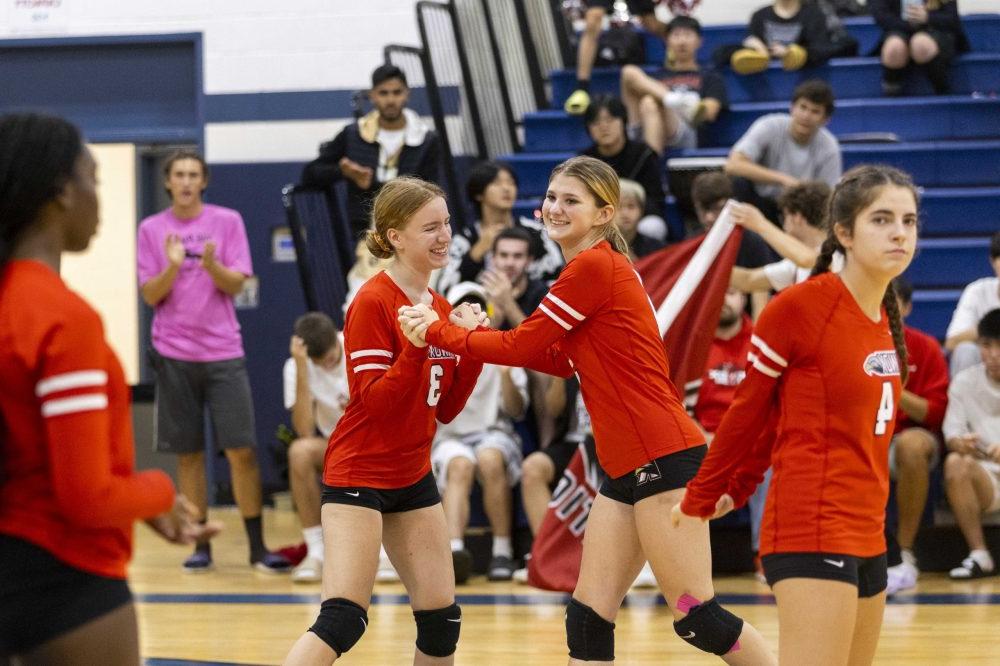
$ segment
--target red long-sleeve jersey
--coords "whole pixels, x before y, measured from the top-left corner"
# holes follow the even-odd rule
[[[837,274],[824,274],[783,291],[766,307],[756,325],[746,377],[721,424],[699,473],[688,485],[682,509],[687,515],[711,516],[718,498],[728,491],[739,506],[751,494],[770,463],[774,470],[761,529],[761,553],[788,552],[829,552],[868,557],[885,552],[884,509],[888,493],[888,452],[901,387],[898,361],[884,311],[878,324],[866,317]]]
[[[703,444],[705,439],[685,411],[678,393],[670,379],[664,347],[649,299],[631,263],[605,241],[579,254],[568,263],[535,312],[512,331],[477,330],[471,332],[441,319],[428,328],[427,341],[463,356],[489,363],[526,367],[563,377],[577,373],[586,408],[591,418],[600,465],[615,479],[658,457]]]
[[[83,300],[68,289],[54,270],[39,262],[22,260],[9,262],[0,278],[0,519],[0,532],[34,543],[70,566],[105,577],[124,578],[132,549],[132,527],[134,520],[152,517],[171,509],[174,497],[173,484],[162,471],[135,472],[129,390],[117,358],[105,340],[99,315]]]
[[[430,449],[437,421],[450,422],[462,410],[475,385],[483,365],[433,346],[417,348],[406,339],[397,320],[399,307],[413,304],[385,272],[381,272],[362,286],[347,312],[344,335],[350,397],[346,410],[331,436],[325,459],[323,482],[331,486],[350,486],[388,489],[405,487],[416,483],[430,471]],[[432,291],[432,308],[445,320],[452,308],[442,296]]]
[[[903,331],[908,355],[909,373],[905,389],[927,400],[928,410],[923,422],[918,423],[912,420],[900,409],[896,417],[895,434],[909,427],[919,426],[934,432],[940,431],[947,405],[947,396],[949,380],[947,364],[940,345],[936,339],[916,329],[906,326]]]

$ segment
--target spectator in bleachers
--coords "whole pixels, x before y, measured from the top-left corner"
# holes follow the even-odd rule
[[[514,432],[511,420],[524,416],[527,403],[527,376],[523,368],[512,368],[486,364],[463,410],[449,423],[439,423],[431,453],[431,463],[441,495],[450,536],[456,583],[465,583],[471,570],[472,557],[465,547],[464,534],[468,525],[470,508],[469,498],[474,480],[478,479],[482,488],[483,506],[492,530],[492,557],[487,574],[488,580],[510,580],[514,571],[512,541],[512,488],[520,481],[522,458],[521,441]],[[487,293],[478,283],[464,282],[453,286],[446,295],[454,307],[466,302],[477,303],[486,311]]]
[[[778,199],[778,205],[781,210],[783,231],[765,217],[758,209],[750,204],[740,204],[732,208],[732,222],[760,235],[764,240],[783,259],[758,268],[750,269],[734,266],[729,286],[744,292],[779,291],[807,279],[819,253],[820,248],[827,235],[825,220],[831,190],[827,184],[819,181],[806,181],[784,191]],[[844,258],[838,252],[831,266],[833,272],[839,272]]]
[[[946,332],[945,348],[951,352],[950,371],[953,378],[964,369],[980,362],[980,349],[975,342],[977,337],[976,325],[986,313],[1000,307],[1000,231],[992,235],[989,252],[990,262],[996,276],[979,279],[966,286],[962,293]]]
[[[700,228],[696,235],[707,232],[715,222],[729,199],[733,196],[732,184],[728,176],[720,171],[710,171],[697,175],[691,185],[691,195]],[[776,257],[767,244],[756,232],[746,229],[743,234],[734,266],[750,269],[759,268],[775,261]],[[750,299],[750,310],[755,319],[766,304],[769,296],[766,290],[752,292]]]
[[[762,7],[752,14],[748,28],[749,35],[743,40],[742,47],[734,52],[730,59],[731,68],[739,74],[752,74],[764,71],[773,59],[778,60],[786,71],[795,71],[807,66],[821,65],[831,58],[857,55],[857,42],[848,36],[835,41],[830,31],[826,14],[814,3],[801,0],[775,0],[772,4]]]
[[[886,96],[898,96],[902,92],[904,76],[910,61],[923,69],[936,94],[947,94],[950,90],[950,65],[956,54],[968,50],[969,46],[961,23],[956,0],[868,0],[868,9],[883,33],[880,49],[882,67],[882,90]]]
[[[635,181],[627,179],[620,179],[620,191],[619,206],[616,212],[616,222],[629,247],[630,258],[634,261],[665,247],[664,243],[639,231],[639,223],[643,216],[646,195],[642,185]]]
[[[940,345],[932,336],[909,326],[904,326],[904,335],[908,358],[909,375],[898,404],[894,433],[889,452],[890,477],[896,481],[896,500],[898,511],[898,525],[894,540],[899,546],[899,563],[888,567],[887,594],[892,594],[915,586],[919,573],[913,547],[928,496],[929,474],[940,463],[942,442],[940,431],[947,403],[948,370]],[[912,311],[912,286],[904,278],[898,277],[893,281],[901,315],[904,320]],[[896,558],[893,547],[889,552],[890,562]]]
[[[268,551],[263,541],[261,476],[257,456],[252,395],[234,299],[253,272],[251,255],[243,219],[237,211],[203,202],[203,194],[209,183],[209,170],[201,154],[180,150],[169,157],[164,167],[165,185],[172,206],[141,221],[137,241],[138,280],[142,298],[154,311],[149,355],[155,374],[156,451],[178,455],[179,490],[206,516],[208,504],[206,461],[205,411],[211,416],[214,449],[223,451],[230,465],[233,493],[243,519],[249,547],[249,563],[258,570],[271,573],[289,572],[291,566],[286,557]],[[204,540],[183,563],[184,571],[201,574],[214,568],[210,543]]]
[[[458,282],[474,282],[491,263],[491,253],[495,239],[502,230],[514,227],[524,228],[531,236],[531,261],[527,273],[532,279],[546,281],[556,278],[563,264],[562,250],[547,235],[541,222],[532,218],[514,216],[513,212],[518,190],[518,182],[512,166],[503,162],[489,161],[474,165],[470,171],[466,189],[467,195],[477,214],[477,220],[454,235],[449,251],[450,256],[449,265],[442,270],[437,282],[437,291],[444,293]]]
[[[436,135],[413,110],[406,108],[410,92],[404,72],[393,64],[383,64],[373,71],[369,98],[375,109],[357,121],[348,125],[332,140],[321,145],[318,157],[305,166],[302,175],[302,184],[327,187],[341,180],[347,180],[347,211],[353,237],[359,239],[369,227],[371,203],[383,184],[401,175],[410,175],[434,182],[440,181],[440,145]]]
[[[494,239],[492,251],[492,267],[481,273],[480,280],[492,305],[491,321],[493,326],[500,330],[508,330],[517,326],[536,309],[548,291],[546,284],[529,276],[527,271],[531,261],[531,236],[524,228],[510,227],[501,230]]]
[[[668,24],[666,41],[669,58],[663,69],[651,76],[635,65],[624,65],[621,74],[621,95],[628,112],[628,120],[631,126],[641,126],[642,135],[646,143],[660,155],[667,148],[688,149],[698,146],[698,128],[701,124],[714,122],[721,111],[729,105],[723,78],[717,72],[702,70],[696,58],[701,42],[701,27],[696,19],[686,16],[678,16]]]
[[[1000,308],[989,311],[979,322],[976,330],[983,363],[967,368],[954,377],[948,392],[948,404],[943,425],[943,432],[949,452],[945,462],[945,482],[948,501],[970,549],[969,555],[949,573],[952,579],[969,579],[992,575],[995,571],[994,561],[986,546],[982,525],[982,515],[1000,510]]]
[[[745,312],[746,298],[742,292],[731,288],[726,293],[715,334],[702,377],[685,385],[685,407],[703,432],[709,445],[726,411],[734,399],[737,387],[745,379],[748,354],[751,350],[751,337],[753,333],[753,323]],[[769,471],[760,485],[748,501],[751,519],[751,542],[757,579],[763,581],[763,572],[758,555],[760,528],[765,500],[770,481]]]
[[[320,485],[318,476],[321,470],[329,436],[342,415],[349,396],[342,337],[331,318],[321,312],[311,312],[297,318],[289,348],[290,356],[283,367],[283,384],[284,404],[291,414],[292,428],[296,436],[288,451],[290,487],[307,548],[306,556],[293,571],[292,580],[296,582],[318,582],[321,578],[323,555],[322,528],[320,524]]]
[[[804,180],[820,180],[833,187],[842,175],[842,162],[839,142],[825,126],[834,112],[834,93],[825,81],[814,79],[799,84],[794,90],[789,114],[769,114],[757,119],[731,149],[725,165],[726,173],[738,179],[734,184],[739,199],[754,204],[769,219],[777,219],[778,209],[775,200],[785,188],[793,186]]]
[[[606,16],[613,11],[614,0],[582,0],[585,7],[584,19],[585,25],[579,39],[577,58],[577,78],[576,89],[567,99],[564,106],[566,112],[573,115],[582,115],[591,103],[589,93],[590,78],[598,51],[598,41]],[[658,0],[627,0],[627,7],[630,14],[637,17],[641,25],[651,32],[661,35],[665,33],[666,26],[656,18],[654,10]]]
[[[641,184],[647,194],[644,211],[646,216],[655,216],[663,225],[665,196],[662,178],[662,170],[657,153],[644,142],[629,139],[626,129],[627,113],[622,101],[615,97],[602,95],[594,99],[588,108],[584,117],[588,133],[594,144],[579,153],[603,161],[613,168],[620,178],[632,180]]]

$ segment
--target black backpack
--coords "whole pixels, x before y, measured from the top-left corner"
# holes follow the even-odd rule
[[[626,26],[613,26],[599,35],[598,48],[594,64],[599,67],[620,66],[627,64],[643,64],[645,60],[645,48],[643,40],[637,32]]]

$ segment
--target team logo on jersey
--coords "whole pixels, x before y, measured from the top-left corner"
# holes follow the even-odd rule
[[[433,346],[429,346],[428,357],[430,359],[434,359],[455,358],[454,354],[450,352],[440,348]]]
[[[661,479],[661,474],[657,464],[654,460],[633,471],[636,478],[636,485],[639,486],[649,482],[655,481]]]
[[[863,369],[866,375],[883,377],[900,375],[900,370],[898,358],[895,350],[884,350],[870,353],[865,360],[863,365]]]
[[[717,385],[731,387],[739,385],[746,376],[745,370],[728,361],[710,370],[707,373],[710,380]]]

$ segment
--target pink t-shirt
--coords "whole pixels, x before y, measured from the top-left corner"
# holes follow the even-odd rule
[[[152,345],[164,357],[183,361],[202,362],[227,360],[242,357],[244,353],[239,326],[232,297],[217,288],[206,270],[201,267],[200,259],[191,255],[201,255],[205,242],[212,241],[216,244],[215,257],[223,266],[249,276],[253,273],[250,250],[242,217],[234,210],[204,203],[200,216],[189,220],[180,220],[168,209],[143,220],[139,228],[137,246],[138,279],[140,286],[164,271],[168,263],[165,248],[167,234],[178,234],[189,256],[181,265],[171,291],[157,304],[152,325]]]

